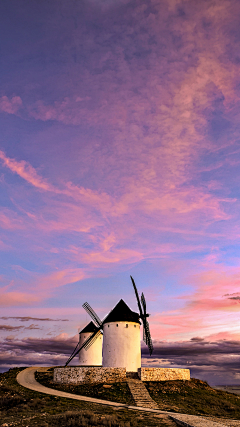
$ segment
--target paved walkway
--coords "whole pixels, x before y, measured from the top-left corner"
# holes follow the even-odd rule
[[[44,386],[37,382],[34,375],[36,371],[45,371],[49,368],[34,367],[30,367],[32,368],[27,368],[19,373],[17,376],[17,380],[20,385],[29,389],[39,392],[56,396],[77,400],[84,401],[92,403],[105,405],[110,406],[117,408],[123,408],[141,411],[157,413],[164,413],[168,414],[167,412],[163,411],[151,409],[143,407],[138,407],[110,401],[78,395],[49,388]]]
[[[230,424],[231,420],[227,423],[214,422],[202,417],[194,416],[183,414],[179,414],[148,408],[137,406],[131,406],[119,403],[93,398],[86,396],[82,396],[53,389],[44,386],[37,382],[34,375],[36,371],[45,371],[49,368],[35,367],[30,367],[20,372],[17,376],[17,380],[20,385],[27,388],[41,393],[48,394],[60,397],[68,398],[81,401],[110,406],[115,408],[124,409],[128,409],[138,411],[142,411],[156,414],[165,414],[171,419],[175,421],[178,425],[186,427],[218,427],[235,426],[240,424]],[[235,423],[239,421],[233,421]]]
[[[186,427],[221,427],[219,426],[226,427],[231,427],[240,426],[240,421],[236,420],[229,420],[225,419],[220,421],[220,422],[213,421],[202,417],[184,414],[174,414],[174,416],[170,415],[170,418],[174,420],[179,426]]]

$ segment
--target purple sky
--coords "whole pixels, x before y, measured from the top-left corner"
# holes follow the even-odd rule
[[[3,370],[15,365],[63,363],[75,345],[77,331],[90,321],[81,306],[87,300],[100,317],[104,317],[122,297],[133,310],[137,309],[129,275],[133,276],[139,289],[146,297],[152,335],[156,350],[150,360],[143,346],[143,365],[191,367],[193,375],[213,383],[240,383],[240,277],[239,273],[240,209],[240,3],[236,0],[137,0],[68,0],[1,0],[0,7],[1,66],[0,71],[0,227],[0,307],[1,365]]]

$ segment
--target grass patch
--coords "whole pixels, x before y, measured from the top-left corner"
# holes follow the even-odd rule
[[[183,381],[179,380],[173,381],[149,382],[144,382],[152,398],[158,405],[160,410],[175,412],[211,417],[218,417],[234,419],[240,419],[240,397],[221,390],[216,390],[210,387],[207,383],[197,379],[192,379],[189,381]],[[42,372],[36,373],[36,379],[42,384],[48,387],[76,394],[84,395],[127,404],[135,405],[129,390],[127,384],[122,382],[110,384],[111,388],[104,388],[105,384],[83,385],[69,385],[57,384],[53,382],[53,368],[47,372]]]
[[[174,381],[148,382],[144,382],[151,396],[156,402],[161,410],[174,411],[194,415],[213,416],[236,419],[240,419],[240,397],[223,391],[213,389],[205,382],[196,379],[192,379],[189,381],[182,381],[178,380]]]
[[[87,396],[110,401],[136,406],[131,394],[128,386],[126,382],[120,382],[105,384],[107,383],[74,385],[70,384],[60,384],[53,382],[53,367],[46,372],[36,372],[35,375],[37,381],[43,385],[50,388],[79,395]]]
[[[117,411],[107,406],[78,401],[47,395],[27,389],[19,385],[16,380],[16,376],[22,369],[14,368],[0,375],[0,415],[1,425],[6,423],[10,426],[33,427],[77,427],[79,426],[86,427],[90,426],[95,427],[101,426],[118,427],[147,427],[145,426],[153,427],[158,426],[165,427],[174,426],[175,424],[168,420],[167,417],[160,419],[148,414],[131,411],[125,409]]]

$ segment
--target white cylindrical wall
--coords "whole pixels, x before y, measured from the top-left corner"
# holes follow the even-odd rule
[[[140,333],[140,324],[132,322],[124,322],[111,322],[103,325],[103,367],[123,367],[129,372],[137,372],[139,367],[141,369],[141,356]]]
[[[102,333],[93,343],[86,351],[84,348],[79,352],[79,365],[96,366],[101,366],[102,364]],[[87,333],[80,333],[79,336],[79,342],[80,346],[92,335],[92,331],[91,333],[85,332]]]

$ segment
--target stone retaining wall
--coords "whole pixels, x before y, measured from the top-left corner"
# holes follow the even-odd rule
[[[139,378],[143,381],[160,381],[179,380],[190,380],[190,371],[189,369],[167,368],[139,368],[138,370],[138,374]]]
[[[126,381],[126,368],[114,368],[92,367],[60,367],[58,368],[54,368],[54,382],[66,384],[96,383],[100,383],[104,382],[109,383],[113,382]]]

